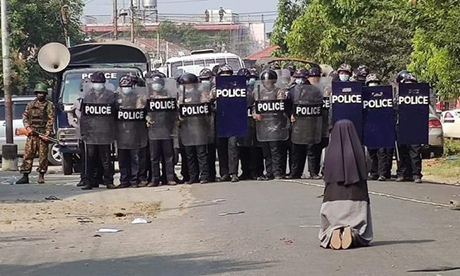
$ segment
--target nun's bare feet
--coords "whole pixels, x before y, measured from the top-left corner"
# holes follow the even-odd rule
[[[330,243],[330,247],[335,250],[337,250],[341,249],[342,245],[341,234],[341,229],[337,229],[335,230],[334,230],[332,235]]]
[[[353,243],[352,232],[350,227],[345,227],[343,231],[342,238],[342,248],[345,249],[349,249]]]

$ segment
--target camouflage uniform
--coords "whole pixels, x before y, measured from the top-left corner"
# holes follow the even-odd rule
[[[28,104],[23,115],[23,123],[26,128],[30,127],[35,131],[49,136],[53,131],[54,109],[53,103],[47,100],[41,102],[37,99],[36,99]],[[41,139],[36,133],[32,133],[28,136],[25,148],[24,161],[21,169],[21,173],[29,174],[32,168],[33,160],[38,150],[39,160],[39,166],[37,170],[40,173],[46,173],[48,168],[48,150],[49,152],[48,142]]]

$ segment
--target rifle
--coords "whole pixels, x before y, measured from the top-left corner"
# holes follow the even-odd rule
[[[41,139],[45,141],[49,141],[56,144],[60,145],[61,144],[57,139],[46,135],[37,131],[33,130],[32,129],[32,133],[36,135]],[[15,135],[18,136],[27,136],[31,133],[25,128],[16,128],[15,131]]]

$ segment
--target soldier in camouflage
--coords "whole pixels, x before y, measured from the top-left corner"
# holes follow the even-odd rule
[[[29,175],[31,171],[34,158],[38,151],[39,159],[39,165],[37,170],[39,173],[38,183],[40,184],[44,183],[44,175],[47,171],[48,167],[48,153],[49,149],[48,144],[47,137],[51,135],[53,131],[54,109],[53,103],[45,99],[48,92],[46,84],[37,84],[34,91],[37,97],[36,99],[28,104],[23,115],[23,123],[28,132],[28,136],[26,144],[23,164],[20,170],[23,175],[24,176],[15,183],[18,184],[29,184]]]

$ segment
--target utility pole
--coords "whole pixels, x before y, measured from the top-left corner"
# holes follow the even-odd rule
[[[131,42],[133,43],[135,42],[134,31],[135,19],[135,15],[134,0],[132,0],[130,1],[131,15]]]
[[[68,12],[69,6],[63,4],[65,3],[61,2],[61,16],[63,27],[63,32],[65,41],[68,48],[70,47],[70,38],[68,32],[68,27],[69,23],[68,16]]]
[[[114,40],[118,40],[118,2],[117,0],[113,0],[113,15],[114,33]]]
[[[5,104],[6,137],[6,144],[2,146],[2,167],[3,171],[12,170],[18,170],[17,157],[17,145],[13,144],[13,132],[12,109],[11,84],[11,73],[9,41],[8,25],[7,0],[0,0],[1,8],[1,27],[2,49],[3,71],[3,77]]]

